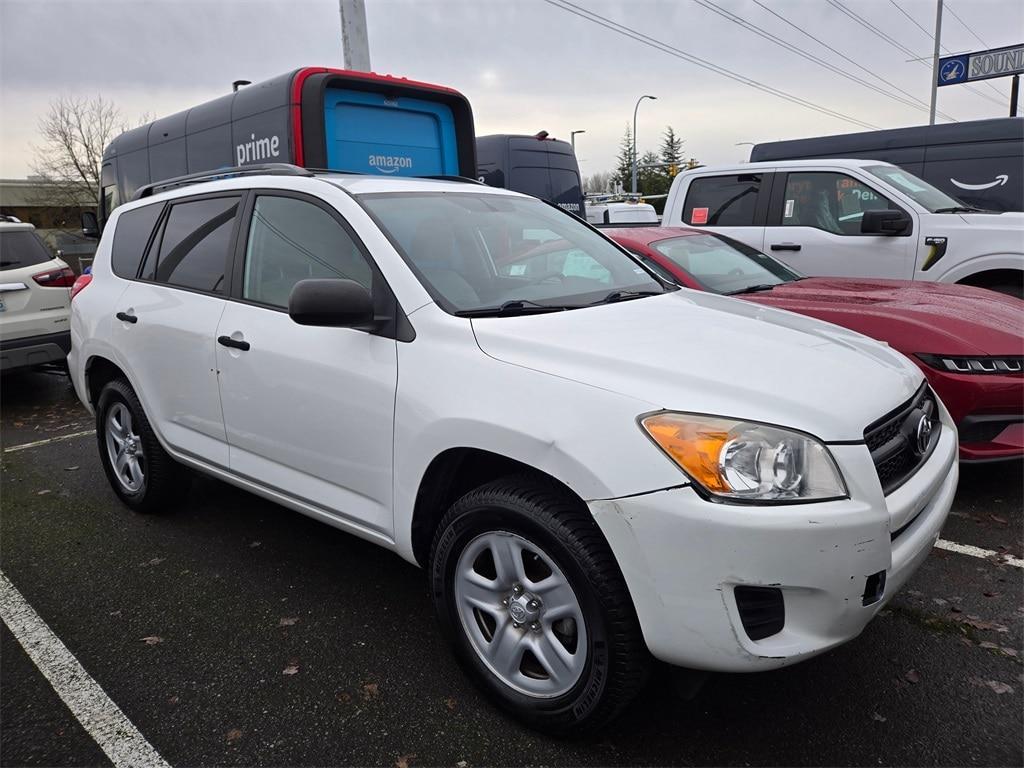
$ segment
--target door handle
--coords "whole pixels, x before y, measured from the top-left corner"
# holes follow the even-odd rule
[[[777,244],[772,244],[769,248],[773,251],[792,251],[796,252],[800,251],[802,246],[800,244],[790,243],[781,243]]]
[[[119,320],[130,323],[136,323],[138,320],[137,316],[123,312],[118,312],[115,317]]]
[[[249,342],[242,340],[236,340],[226,335],[222,335],[217,338],[218,343],[226,347],[239,349],[243,351],[247,351],[251,348]]]

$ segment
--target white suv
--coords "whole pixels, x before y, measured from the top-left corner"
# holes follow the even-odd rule
[[[64,364],[70,345],[69,321],[70,315],[70,292],[76,276],[65,262],[53,255],[37,234],[33,225],[8,216],[0,216],[0,371],[52,363]]]
[[[469,672],[496,701],[536,727],[564,732],[595,727],[613,717],[642,687],[651,658],[702,670],[750,671],[777,668],[812,656],[854,638],[927,556],[948,513],[958,474],[956,429],[913,363],[884,345],[829,324],[724,297],[669,287],[586,223],[536,199],[470,182],[314,174],[296,169],[174,187],[117,208],[98,247],[91,282],[73,299],[71,367],[78,396],[96,415],[98,446],[111,485],[128,506],[144,513],[168,505],[185,465],[384,546],[426,569],[440,623]]]

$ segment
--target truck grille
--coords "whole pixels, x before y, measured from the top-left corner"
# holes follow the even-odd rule
[[[938,409],[934,394],[925,383],[917,393],[904,404],[867,427],[864,432],[865,442],[871,454],[883,491],[887,495],[898,488],[917,471],[930,455],[938,441],[939,432]]]

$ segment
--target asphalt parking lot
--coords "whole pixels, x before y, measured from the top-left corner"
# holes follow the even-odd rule
[[[1021,719],[1024,703],[1022,559],[1022,465],[965,467],[955,505],[942,537],[974,554],[937,549],[907,587],[857,640],[829,654],[777,673],[715,676],[696,699],[685,703],[672,694],[666,675],[657,675],[644,695],[616,726],[587,741],[560,741],[530,732],[492,709],[460,672],[436,630],[423,574],[393,554],[216,481],[197,478],[179,509],[161,516],[135,516],[119,505],[100,469],[91,420],[58,374],[27,372],[2,378],[0,570],[157,753],[171,765],[630,765],[1021,765],[1024,760]],[[3,766],[111,764],[6,626],[0,625],[0,761]]]

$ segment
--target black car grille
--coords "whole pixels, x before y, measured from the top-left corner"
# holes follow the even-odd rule
[[[927,384],[923,384],[916,394],[904,404],[867,427],[864,432],[865,442],[871,454],[883,491],[887,495],[902,485],[927,460],[938,441],[939,432],[938,407],[934,396]],[[922,417],[926,417],[931,429],[922,426]]]

